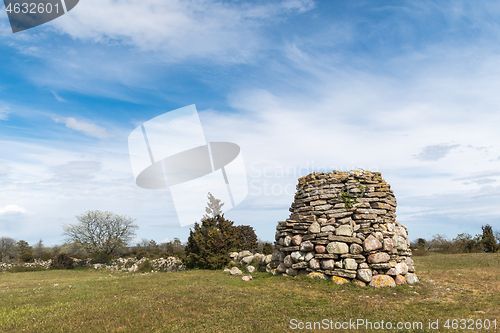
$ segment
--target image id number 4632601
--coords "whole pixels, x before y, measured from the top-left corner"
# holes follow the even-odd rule
[[[6,9],[7,13],[11,13],[36,14],[48,13],[49,14],[55,11],[55,13],[59,13],[60,7],[59,9],[59,4],[52,5],[51,3],[9,3]]]

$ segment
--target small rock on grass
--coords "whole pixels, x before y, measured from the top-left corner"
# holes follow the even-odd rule
[[[253,279],[253,277],[251,276],[243,276],[242,279],[244,281],[249,281]]]
[[[242,271],[237,267],[232,267],[229,272],[230,272],[230,274],[234,276],[238,275],[242,275]]]

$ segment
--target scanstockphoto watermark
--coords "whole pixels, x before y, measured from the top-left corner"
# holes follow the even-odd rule
[[[396,322],[380,320],[382,321],[376,321],[365,319],[351,319],[347,321],[337,321],[329,319],[324,319],[320,321],[302,321],[295,319],[291,319],[289,323],[289,328],[293,330],[352,330],[405,330],[422,330],[424,326],[424,322]]]
[[[314,161],[305,161],[307,163],[297,166],[264,165],[259,162],[253,162],[250,166],[249,182],[251,195],[277,196],[286,195],[291,196],[296,194],[296,187],[297,179],[313,172],[330,172],[334,170],[342,171],[359,170],[365,170],[373,172],[378,172],[378,166],[372,166],[367,167],[361,166],[349,166],[345,167],[341,165],[335,166],[316,165]],[[325,184],[315,188],[313,192],[307,192],[311,195],[318,194],[330,187]]]
[[[291,319],[289,323],[289,328],[293,330],[328,330],[332,331],[337,330],[391,330],[395,331],[402,330],[421,330],[425,329],[434,331],[453,330],[461,329],[462,330],[472,330],[476,331],[487,330],[497,330],[498,326],[497,319],[468,319],[450,318],[448,319],[427,319],[426,321],[402,322],[383,321],[385,320],[376,321],[365,319],[351,319],[344,321],[336,321],[329,319],[324,319],[320,321],[302,321],[295,319]]]
[[[79,2],[79,0],[4,0],[5,9],[7,13],[13,34],[33,28],[58,18],[66,14],[74,8]]]

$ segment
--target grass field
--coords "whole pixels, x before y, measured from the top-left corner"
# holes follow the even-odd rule
[[[335,326],[351,320],[368,320],[374,325],[391,322],[395,332],[500,332],[500,254],[432,254],[414,258],[421,283],[417,285],[383,289],[363,288],[352,285],[335,285],[330,281],[274,276],[264,273],[254,274],[254,280],[247,282],[222,272],[197,270],[175,273],[113,273],[89,270],[45,271],[17,273],[0,273],[0,332],[270,332],[300,331],[298,323],[317,322],[332,324],[332,329],[303,330],[322,332],[371,332],[364,324],[357,329]],[[422,329],[396,329],[397,322],[406,323],[407,328],[415,322],[422,322]],[[460,328],[464,323],[457,322],[457,329],[453,329],[452,319],[465,319],[465,329]],[[428,329],[429,321],[438,323],[440,329]],[[490,329],[478,329],[480,323],[486,323],[490,321]],[[449,318],[450,330],[443,327]],[[497,328],[493,329],[495,319]]]

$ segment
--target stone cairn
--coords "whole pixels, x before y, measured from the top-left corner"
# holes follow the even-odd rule
[[[292,215],[285,221],[278,222],[276,236],[275,249],[268,270],[276,274],[317,276],[323,278],[332,278],[337,284],[352,281],[361,286],[368,284],[377,287],[408,283],[413,284],[418,282],[411,254],[407,228],[396,221],[396,200],[389,184],[384,181],[379,172],[360,171],[355,170],[347,172],[334,171],[330,173],[313,173],[299,179],[294,201],[290,209]]]

